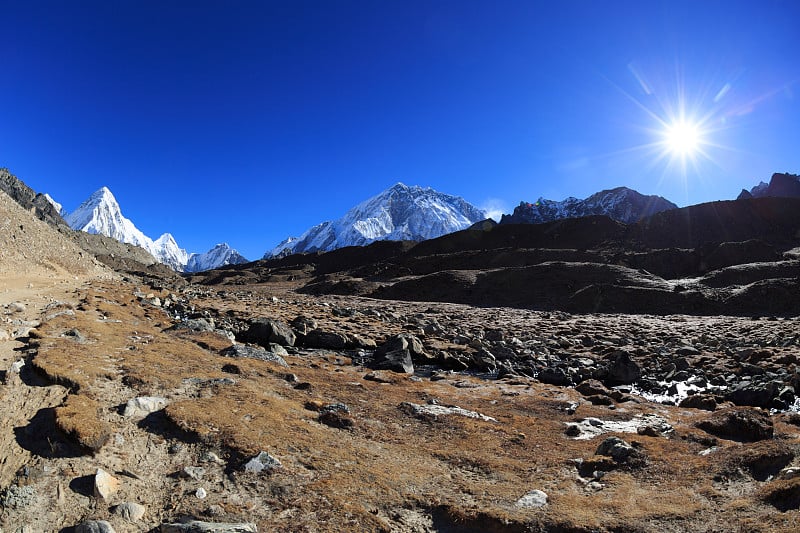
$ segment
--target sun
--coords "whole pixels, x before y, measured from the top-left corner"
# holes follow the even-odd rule
[[[693,156],[701,150],[701,146],[703,142],[701,129],[698,124],[690,121],[683,120],[679,120],[666,125],[663,134],[663,142],[667,151],[674,156],[683,158]]]

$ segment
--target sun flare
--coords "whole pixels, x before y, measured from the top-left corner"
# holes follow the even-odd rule
[[[666,126],[664,133],[664,143],[668,151],[675,156],[685,157],[693,155],[699,151],[702,140],[701,130],[697,124],[687,121],[678,121]]]

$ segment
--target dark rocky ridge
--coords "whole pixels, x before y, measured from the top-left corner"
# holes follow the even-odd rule
[[[800,246],[800,198],[763,198],[750,200],[715,202],[657,213],[630,226],[601,215],[537,224],[488,224],[419,243],[382,242],[365,247],[351,247],[324,254],[298,255],[233,267],[191,278],[203,284],[229,284],[288,281],[301,285],[299,290],[313,294],[356,295],[398,300],[451,302],[482,306],[507,306],[539,310],[667,314],[797,315],[800,296],[800,261],[787,252]]]
[[[800,197],[800,176],[787,173],[776,173],[772,175],[769,185],[762,183],[754,187],[749,191],[743,189],[737,199],[747,199],[765,197]]]
[[[57,227],[61,226],[68,227],[66,223],[56,209],[47,199],[43,194],[37,193],[16,177],[5,168],[0,168],[0,188],[14,200],[25,209],[32,211],[37,218]]]
[[[678,208],[675,204],[662,197],[654,195],[644,195],[626,187],[618,187],[613,189],[600,191],[582,200],[572,197],[560,202],[540,198],[536,203],[521,202],[510,215],[503,215],[500,224],[540,223],[567,218],[574,218],[595,215],[605,215],[615,220],[626,223],[632,223],[659,212]]]

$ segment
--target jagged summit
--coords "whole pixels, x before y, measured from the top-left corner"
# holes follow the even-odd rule
[[[327,221],[313,227],[296,239],[290,237],[265,254],[265,258],[305,252],[328,251],[347,246],[365,245],[378,240],[425,240],[463,229],[486,218],[486,213],[459,197],[438,192],[433,189],[407,185],[400,181],[377,195],[353,207],[339,220]]]
[[[165,233],[154,241],[135,226],[133,222],[122,214],[119,204],[110,189],[104,186],[97,190],[73,212],[65,217],[66,222],[73,229],[107,236],[124,243],[136,245],[146,250],[158,261],[177,271],[184,271],[189,263],[192,256],[205,257],[203,261],[193,263],[195,269],[210,269],[231,263],[231,257],[245,259],[237,252],[229,248],[227,253],[220,252],[216,247],[206,254],[190,254],[178,245],[171,233]],[[215,263],[215,257],[219,262]]]
[[[762,181],[749,191],[743,189],[736,199],[743,199],[767,197],[800,197],[800,175],[785,173],[774,173],[771,178],[769,183]]]
[[[222,266],[247,263],[247,259],[226,243],[219,243],[206,253],[202,254],[191,254],[185,268],[185,272],[196,272],[214,269]]]
[[[503,215],[500,224],[529,223],[540,223],[567,218],[574,218],[592,215],[606,215],[615,220],[626,223],[632,223],[659,212],[678,208],[676,205],[662,197],[654,195],[644,195],[632,189],[625,187],[619,187],[611,189],[604,190],[594,194],[585,199],[570,197],[562,201],[556,201],[540,198],[535,203],[521,202],[511,215]]]

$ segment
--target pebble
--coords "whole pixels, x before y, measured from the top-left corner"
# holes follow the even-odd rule
[[[200,487],[195,492],[195,496],[199,499],[204,500],[207,496],[207,492],[204,488]]]

